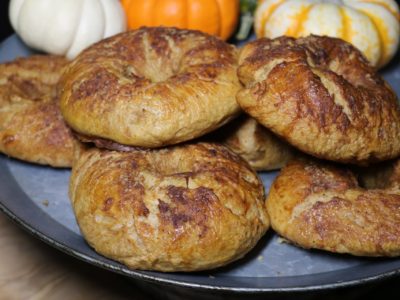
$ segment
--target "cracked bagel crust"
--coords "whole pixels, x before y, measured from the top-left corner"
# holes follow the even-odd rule
[[[123,152],[112,151],[95,148],[81,151],[72,171],[70,186],[70,196],[76,217],[83,236],[96,251],[105,256],[121,262],[134,269],[156,270],[168,272],[173,271],[191,271],[209,269],[221,266],[240,258],[253,248],[269,226],[269,220],[266,213],[264,187],[254,171],[238,156],[225,147],[217,144],[200,143],[191,145],[184,145],[158,150]]]
[[[286,166],[272,184],[267,201],[267,208],[272,228],[279,234],[295,244],[304,248],[313,248],[340,253],[347,253],[359,256],[400,256],[400,187],[400,160],[395,162],[392,174],[388,178],[386,186],[378,188],[364,188],[360,187],[354,174],[348,170],[319,162],[304,160],[293,160]]]
[[[345,163],[362,164],[394,158],[400,155],[400,114],[396,95],[388,85],[375,71],[357,49],[342,40],[328,37],[311,36],[297,39],[282,37],[272,40],[264,38],[247,44],[241,51],[239,62],[238,77],[245,86],[236,96],[241,107],[259,122],[300,150],[316,157]]]
[[[221,126],[240,112],[235,97],[240,85],[236,73],[238,56],[236,48],[212,36],[196,31],[162,27],[144,28],[123,33],[104,40],[90,47],[78,56],[70,65],[63,77],[63,89],[61,107],[66,122],[76,131],[88,137],[108,139],[124,145],[154,148],[178,143],[198,137]]]
[[[55,56],[36,55],[26,58],[19,58],[11,62],[0,64],[0,151],[12,157],[39,164],[46,164],[56,167],[71,167],[73,156],[74,138],[70,130],[63,121],[58,104],[59,99],[57,85],[63,69],[67,63],[66,58]]]

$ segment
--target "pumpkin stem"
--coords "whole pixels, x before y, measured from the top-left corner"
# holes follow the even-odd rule
[[[240,25],[238,33],[236,35],[236,39],[239,40],[243,40],[247,38],[252,28],[253,23],[254,19],[253,14],[257,6],[257,0],[241,0],[240,3],[240,10],[241,14],[240,21]]]
[[[250,13],[249,13],[241,16],[240,23],[240,25],[238,33],[236,35],[236,39],[239,40],[243,40],[247,38],[252,28],[253,23],[254,19],[253,15]]]

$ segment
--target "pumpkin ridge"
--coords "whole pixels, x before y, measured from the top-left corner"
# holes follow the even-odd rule
[[[183,10],[184,12],[183,11],[184,18],[183,22],[184,24],[184,28],[188,28],[189,22],[189,14],[191,10],[191,7],[189,7],[189,0],[184,0],[183,4],[184,8]]]
[[[156,20],[156,9],[149,9],[151,10],[146,13],[149,13],[150,21],[149,27],[150,26],[155,26]],[[160,0],[154,0],[154,7],[158,7],[159,1]],[[144,26],[146,26],[145,24]]]
[[[271,5],[270,8],[265,11],[262,15],[260,30],[261,31],[259,37],[261,37],[265,36],[265,26],[268,22],[270,18],[275,11],[285,0],[281,0],[276,3]]]
[[[349,29],[351,21],[345,10],[345,7],[340,7],[339,5],[339,11],[342,18],[342,32],[341,34],[343,38],[342,39],[346,41],[348,41],[350,40],[349,35]]]
[[[68,56],[68,54],[73,46],[75,45],[77,37],[77,34],[80,27],[82,21],[83,9],[83,2],[81,2],[81,8],[79,10],[80,14],[78,20],[79,20],[74,29],[73,35],[72,35],[73,37],[66,52]]]
[[[128,29],[137,29],[143,26],[148,26],[152,27],[159,26],[183,28],[202,31],[212,35],[218,36],[223,40],[227,40],[233,33],[237,26],[239,15],[239,0],[164,0],[160,1],[156,0],[121,0],[125,11],[128,23]]]
[[[215,0],[217,1],[215,1],[216,5],[216,6],[218,10],[218,17],[219,21],[218,23],[218,27],[217,32],[218,30],[217,36],[221,36],[222,32],[222,28],[221,25],[223,17],[220,1]]]
[[[367,3],[378,5],[382,7],[392,14],[400,23],[400,14],[398,13],[390,7],[390,6],[383,2],[376,2],[376,0],[361,0],[362,2]]]
[[[220,37],[225,40],[232,35],[236,28],[238,24],[238,19],[240,12],[239,13],[240,7],[240,1],[234,0],[215,0],[220,10],[221,18],[218,24],[221,27],[220,32]]]
[[[390,44],[390,40],[389,40],[385,30],[382,25],[380,21],[367,11],[360,9],[358,9],[362,12],[371,20],[371,22],[375,28],[379,39],[379,46],[381,50],[381,54],[377,64],[379,67],[383,63],[388,55],[388,50],[386,46],[388,44]]]
[[[295,26],[291,26],[286,33],[290,36],[297,36],[299,32],[301,32],[303,28],[303,24],[306,19],[307,18],[310,11],[317,3],[313,3],[311,4],[305,8],[299,13],[297,18],[294,18],[297,20]],[[292,31],[292,33],[288,33],[291,31]]]
[[[213,0],[217,11],[216,30],[219,33],[215,35],[221,38],[222,38],[223,33],[224,31],[223,26],[227,26],[223,23],[224,14],[223,9],[223,5],[222,7],[219,5],[220,1],[214,0]],[[226,36],[224,39],[226,40]]]
[[[106,20],[106,8],[102,0],[99,1],[99,2],[102,9],[102,14],[105,22]],[[104,37],[106,32],[106,25],[104,21],[103,31],[101,35],[102,36]]]

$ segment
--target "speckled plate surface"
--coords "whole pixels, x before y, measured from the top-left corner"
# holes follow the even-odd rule
[[[130,270],[118,263],[98,255],[86,244],[79,231],[68,198],[68,183],[70,171],[66,169],[54,169],[22,162],[0,155],[0,208],[13,219],[38,238],[73,256],[100,267],[137,279],[179,286],[213,290],[222,290],[236,292],[276,292],[318,290],[358,284],[400,274],[400,259],[374,258],[360,258],[344,255],[337,255],[320,251],[304,250],[282,242],[271,230],[245,258],[226,267],[207,272],[193,273],[161,273]],[[18,56],[26,56],[32,53],[14,34],[0,45],[0,62],[8,61]],[[400,96],[400,61],[399,57],[383,71],[383,74]],[[267,190],[276,172],[260,173]]]

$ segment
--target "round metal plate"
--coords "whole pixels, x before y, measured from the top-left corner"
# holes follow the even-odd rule
[[[60,250],[89,263],[136,279],[182,287],[250,293],[267,292],[306,291],[327,289],[353,285],[372,281],[399,274],[400,270],[400,259],[376,258],[359,258],[346,255],[337,255],[320,251],[305,250],[282,242],[271,230],[246,257],[226,267],[206,272],[188,273],[162,273],[130,270],[123,265],[99,255],[88,246],[80,234],[67,195],[70,170],[54,169],[22,162],[0,155],[0,208],[14,220],[35,236]],[[18,56],[26,56],[34,53],[14,35],[3,42],[0,46],[0,62],[9,61]],[[400,63],[398,58],[382,73],[400,96]],[[267,190],[277,172],[260,173]]]

